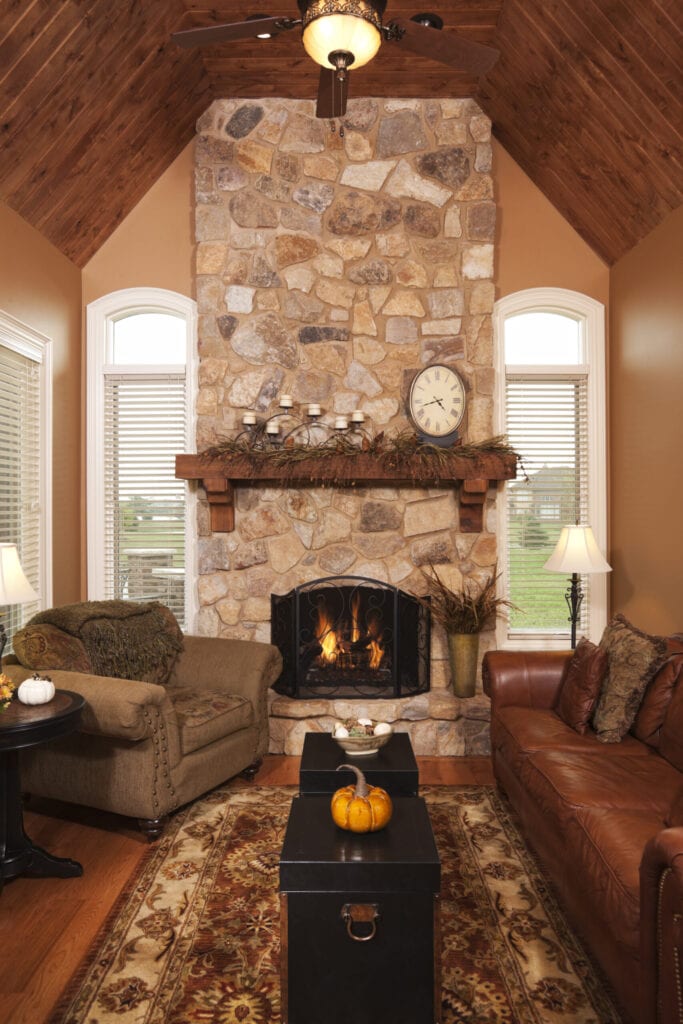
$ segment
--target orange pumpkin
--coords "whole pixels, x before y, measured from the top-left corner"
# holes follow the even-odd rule
[[[331,813],[335,824],[343,829],[357,833],[377,831],[385,827],[391,819],[393,808],[391,798],[384,789],[368,785],[362,772],[354,765],[340,765],[336,770],[349,769],[356,774],[356,783],[339,789],[333,794],[331,802]]]

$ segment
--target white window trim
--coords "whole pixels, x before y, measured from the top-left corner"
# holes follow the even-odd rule
[[[105,593],[104,568],[99,554],[104,546],[104,479],[98,469],[104,466],[104,380],[107,371],[136,374],[151,373],[167,374],[184,370],[186,377],[186,453],[195,452],[195,400],[198,373],[197,330],[197,303],[186,296],[166,289],[141,287],[117,290],[91,302],[87,307],[87,473],[87,539],[88,597],[92,600],[102,599]],[[183,317],[186,323],[186,363],[184,367],[156,364],[150,367],[142,365],[112,366],[108,363],[113,322],[123,315],[152,312],[175,313]],[[198,610],[196,587],[197,573],[196,494],[186,483],[185,491],[187,512],[185,528],[186,612],[187,632],[194,632]]]
[[[52,551],[52,346],[51,339],[7,313],[0,311],[0,343],[7,348],[36,362],[40,368],[40,384],[41,404],[39,422],[40,465],[39,470],[39,541],[40,545],[39,562],[40,583],[39,588],[40,607],[44,609],[51,606],[53,590]]]
[[[606,553],[608,537],[607,516],[607,443],[605,305],[584,294],[569,289],[544,287],[522,290],[499,299],[494,306],[493,322],[494,334],[494,362],[496,377],[494,411],[495,433],[505,433],[505,387],[506,381],[503,333],[505,320],[512,315],[534,311],[557,313],[577,319],[582,325],[584,364],[570,367],[548,365],[539,371],[545,377],[570,373],[575,376],[588,368],[588,437],[589,455],[588,494],[589,522],[601,552]],[[591,579],[591,601],[587,635],[594,643],[598,641],[607,623],[608,605],[608,574],[594,574]],[[547,638],[510,640],[507,635],[507,623],[501,618],[497,628],[497,645],[502,648],[547,649],[563,649],[568,647],[568,641]],[[497,499],[498,544],[500,553],[507,550],[507,522],[505,514],[506,492],[500,492]],[[504,594],[508,592],[507,567],[505,563],[501,568],[501,580]],[[534,371],[537,367],[515,367],[514,372]],[[564,582],[558,573],[558,587]]]

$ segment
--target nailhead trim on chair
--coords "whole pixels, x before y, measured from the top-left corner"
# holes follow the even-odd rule
[[[159,774],[159,767],[162,767],[166,788],[171,792],[171,805],[170,810],[174,810],[178,805],[177,797],[170,776],[170,767],[167,756],[168,746],[165,721],[159,710],[155,709],[153,719],[148,707],[144,707],[144,715],[152,738],[154,753],[153,803],[156,817],[161,817],[158,789],[160,783]]]

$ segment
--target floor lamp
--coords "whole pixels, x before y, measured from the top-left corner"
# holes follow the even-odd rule
[[[38,596],[26,577],[20,563],[16,545],[9,543],[0,543],[0,607],[9,606],[38,600]],[[0,661],[7,641],[7,635],[4,624],[0,621]]]
[[[570,573],[569,586],[564,596],[570,613],[569,620],[571,624],[571,649],[576,648],[576,631],[581,605],[584,597],[580,580],[581,574],[603,573],[611,571],[611,567],[601,554],[590,526],[563,526],[553,553],[543,567],[549,571]]]

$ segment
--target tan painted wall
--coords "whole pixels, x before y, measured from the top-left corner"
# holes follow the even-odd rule
[[[609,296],[609,268],[582,239],[522,170],[502,146],[493,140],[493,176],[497,205],[496,298],[530,287],[561,287],[584,293],[608,306]]]
[[[83,269],[83,306],[112,291],[130,287],[161,287],[193,298],[194,227],[193,220],[194,170],[194,141],[182,152]]]
[[[611,269],[611,327],[612,549],[612,610],[623,613],[642,629],[666,633],[683,630],[683,600],[680,593],[683,576],[683,547],[680,522],[683,512],[683,252],[683,206],[665,220]]]
[[[0,309],[50,338],[52,343],[53,365],[53,600],[59,604],[80,600],[81,595],[81,532],[82,528],[80,439],[81,435],[81,277],[79,269],[12,210],[0,202]]]

